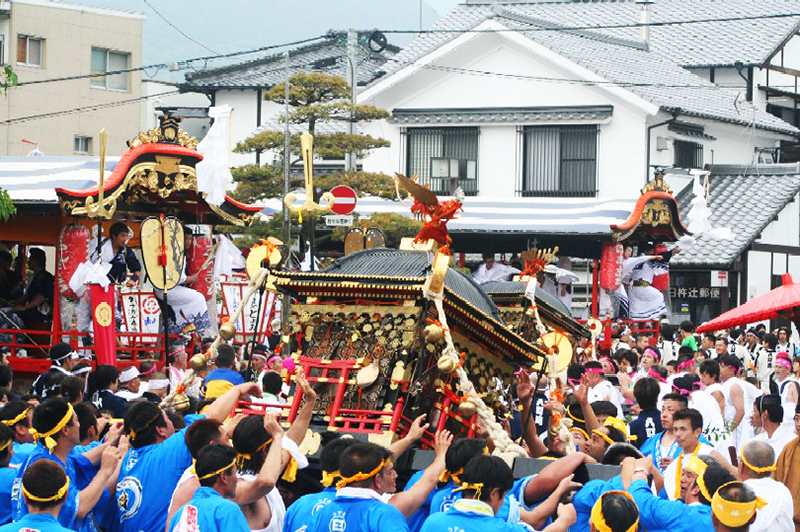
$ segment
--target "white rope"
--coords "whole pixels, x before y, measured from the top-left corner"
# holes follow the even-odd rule
[[[459,390],[466,396],[470,396],[466,400],[475,405],[477,414],[482,423],[487,429],[495,445],[494,455],[499,456],[511,466],[515,458],[529,456],[526,450],[512,440],[504,428],[497,422],[493,410],[489,408],[478,394],[473,384],[469,379],[465,370],[460,367],[456,367],[455,373],[458,379]],[[442,326],[446,345],[438,360],[449,359],[454,365],[458,364],[459,357],[450,333],[443,306],[443,292],[437,294],[429,290],[429,285],[432,278],[430,275],[423,289],[424,296],[433,302],[438,314],[438,318]]]

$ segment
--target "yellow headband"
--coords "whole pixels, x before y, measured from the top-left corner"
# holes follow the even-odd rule
[[[68,490],[70,484],[69,477],[66,477],[65,483],[53,496],[45,498],[36,496],[32,494],[27,490],[23,483],[22,490],[25,496],[29,499],[36,502],[50,502],[57,501],[64,497]]]
[[[572,414],[569,408],[567,408],[566,411],[567,415],[573,420],[577,422],[584,423],[585,423],[585,419],[582,419]]]
[[[612,445],[616,442],[610,438],[610,437],[596,429],[595,428],[592,432],[593,435],[596,435],[602,439],[610,445]]]
[[[738,527],[743,526],[748,523],[757,510],[765,506],[767,502],[758,497],[753,501],[744,503],[740,502],[729,501],[722,498],[720,492],[723,488],[732,484],[742,484],[738,481],[732,481],[721,486],[714,495],[712,501],[712,509],[713,513],[722,524],[728,527]]]
[[[129,432],[129,440],[134,440],[138,434],[145,430],[157,420],[162,417],[162,413],[159,409],[159,413],[150,420],[140,428],[138,430],[130,429]]]
[[[232,462],[224,467],[213,472],[202,476],[198,476],[195,469],[196,463],[196,459],[191,469],[199,481],[201,481],[215,476],[222,473],[227,470],[233,467],[236,463],[236,458]]]
[[[51,430],[44,433],[39,433],[36,429],[32,428],[29,429],[30,434],[33,436],[34,442],[38,442],[38,440],[43,438],[45,445],[51,454],[58,443],[51,437],[65,427],[72,418],[74,410],[71,404],[67,402],[68,408],[66,413],[64,416]]]
[[[4,443],[0,444],[0,452],[4,451],[5,450],[9,447],[11,446],[14,441],[13,439],[14,438],[10,439]]]
[[[692,472],[697,475],[696,480],[695,481],[705,499],[710,502],[712,497],[707,488],[704,481],[704,474],[707,468],[707,464],[697,457],[697,456],[692,455],[688,461],[686,467],[687,470]]]
[[[612,532],[612,530],[606,522],[605,518],[602,512],[602,503],[603,499],[606,495],[614,493],[623,495],[630,500],[635,503],[632,496],[628,493],[624,491],[614,490],[610,490],[601,495],[593,506],[590,517],[590,523],[595,526],[598,532]],[[639,520],[638,513],[635,522],[624,532],[634,532],[638,529]]]
[[[740,457],[745,466],[746,466],[753,471],[760,474],[762,473],[774,471],[777,469],[775,464],[769,466],[761,467],[756,467],[749,463],[745,457],[743,448],[740,454]]]
[[[577,431],[581,433],[587,441],[591,438],[590,437],[588,433],[583,429],[579,427],[571,427],[570,431]]]
[[[460,487],[453,490],[453,492],[461,491],[466,490],[475,490],[475,499],[480,500],[482,487],[485,485],[482,483],[476,483],[472,484],[465,482],[460,485]]]
[[[322,471],[322,479],[321,483],[326,487],[330,487],[333,483],[336,478],[341,476],[340,472],[337,470],[332,472]]]
[[[27,417],[28,412],[30,411],[30,407],[23,410],[18,416],[12,419],[4,420],[0,421],[0,423],[10,427],[18,423]]]
[[[451,472],[447,470],[443,471],[439,478],[439,482],[448,482],[452,478],[453,482],[460,485],[460,476],[463,472],[463,468],[458,469],[458,470]]]
[[[368,473],[358,473],[350,477],[342,478],[336,485],[337,489],[341,489],[354,482],[359,482],[370,478],[379,474],[383,468],[391,462],[391,457],[388,457],[380,463],[375,469]]]
[[[260,446],[251,454],[247,454],[241,453],[237,455],[236,463],[239,468],[242,468],[245,462],[251,460],[253,455],[261,451],[274,440],[271,438],[266,441]]]

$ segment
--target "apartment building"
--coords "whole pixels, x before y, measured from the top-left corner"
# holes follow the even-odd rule
[[[99,132],[104,126],[108,131],[108,154],[119,155],[126,149],[125,141],[135,136],[140,127],[141,72],[137,71],[59,81],[52,80],[95,73],[116,72],[142,65],[142,30],[145,14],[112,9],[93,7],[52,0],[14,0],[0,2],[0,62],[12,66],[18,77],[19,85],[9,89],[0,101],[0,155],[14,156],[25,155],[36,148],[48,156],[81,155],[95,155],[99,153]]]

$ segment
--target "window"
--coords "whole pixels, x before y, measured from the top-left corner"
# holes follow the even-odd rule
[[[91,70],[92,74],[111,72],[128,69],[129,67],[129,54],[100,48],[92,48],[91,57]],[[91,87],[109,90],[124,91],[128,91],[128,86],[129,72],[122,72],[101,77],[95,77],[91,78]]]
[[[418,175],[422,184],[428,184],[433,191],[440,194],[451,194],[459,185],[467,195],[476,195],[478,191],[477,180],[477,164],[479,127],[445,127],[443,128],[408,128],[407,133],[407,149],[406,172],[408,176]]]
[[[519,194],[523,196],[543,196],[594,197],[597,192],[597,125],[585,126],[536,126],[524,128],[522,186]]]
[[[79,155],[92,155],[92,137],[84,136],[74,136],[74,154]]]
[[[18,35],[17,63],[30,66],[41,67],[43,56],[44,40],[42,39],[25,35]]]
[[[6,64],[5,57],[6,50],[5,43],[5,37],[4,35],[0,35],[0,66],[1,66]]]
[[[674,140],[673,144],[674,148],[674,166],[678,168],[692,168],[697,169],[703,167],[703,148],[702,144],[686,141]]]

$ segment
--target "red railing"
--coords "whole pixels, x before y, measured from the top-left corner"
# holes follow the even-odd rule
[[[598,345],[599,351],[604,352],[610,351],[612,344],[612,334],[615,328],[626,327],[630,329],[630,333],[635,342],[635,336],[642,334],[649,336],[649,341],[650,345],[655,346],[658,342],[660,334],[660,323],[658,320],[636,321],[624,319],[622,320],[603,320],[603,331],[602,338],[598,340]],[[585,324],[588,320],[577,320]]]

